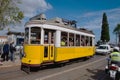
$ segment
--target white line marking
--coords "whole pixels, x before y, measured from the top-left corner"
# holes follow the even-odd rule
[[[85,67],[94,63],[96,63],[105,59],[102,59],[104,58],[97,60],[93,62],[80,66],[76,67],[63,71],[56,73],[46,76],[40,78],[34,79],[37,80],[42,80],[53,77],[58,75],[62,75],[61,74],[69,72],[80,68]]]

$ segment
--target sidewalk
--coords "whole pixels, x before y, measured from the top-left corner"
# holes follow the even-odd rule
[[[9,60],[10,61],[6,61],[2,62],[2,65],[0,65],[0,68],[4,68],[9,67],[21,65],[21,61],[19,57],[19,55],[15,55],[15,61],[13,62]]]

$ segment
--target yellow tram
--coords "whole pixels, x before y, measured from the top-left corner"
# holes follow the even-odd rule
[[[94,43],[95,35],[90,31],[83,29],[76,29],[74,25],[69,23],[69,20],[68,22],[63,20],[63,19],[57,17],[53,19],[47,20],[44,14],[41,14],[32,18],[26,23],[25,28],[25,32],[24,49],[24,54],[25,54],[23,58],[22,59],[21,64],[21,68],[22,66],[37,67],[45,64],[52,63],[57,63],[71,60],[72,59],[82,58],[85,57],[89,57],[93,56],[95,52],[95,48]]]

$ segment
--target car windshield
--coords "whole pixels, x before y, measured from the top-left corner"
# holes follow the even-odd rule
[[[107,49],[107,47],[105,46],[99,46],[98,49]]]

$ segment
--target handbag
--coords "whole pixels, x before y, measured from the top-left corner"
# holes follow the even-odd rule
[[[1,58],[4,58],[4,54],[1,54]]]

